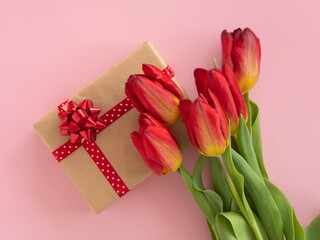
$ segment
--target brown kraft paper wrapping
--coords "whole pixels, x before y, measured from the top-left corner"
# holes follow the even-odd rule
[[[131,142],[130,133],[139,128],[137,121],[139,113],[133,108],[97,135],[96,143],[120,176],[130,190],[152,174],[145,165]],[[78,103],[85,99],[91,99],[96,107],[101,109],[101,115],[109,110],[121,101],[126,98],[124,91],[124,85],[129,75],[137,73],[142,73],[141,67],[143,63],[153,64],[163,70],[167,65],[159,55],[151,43],[146,42],[120,63],[70,99]],[[60,163],[85,198],[92,210],[96,213],[100,212],[119,197],[86,151],[81,147],[60,162]],[[61,123],[57,115],[59,110],[55,109],[36,123],[34,127],[50,150],[52,152],[70,139],[69,136],[62,136],[59,131],[59,126]],[[180,125],[176,126],[174,131],[177,136],[179,141],[184,137],[181,128],[184,128]]]

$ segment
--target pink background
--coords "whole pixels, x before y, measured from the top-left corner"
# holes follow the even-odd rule
[[[106,71],[144,41],[150,40],[175,70],[177,77],[192,97],[196,95],[193,79],[193,69],[197,67],[212,68],[214,56],[220,60],[220,33],[224,28],[231,30],[237,27],[251,27],[261,39],[262,49],[261,78],[250,96],[260,105],[265,160],[270,177],[286,194],[294,206],[304,227],[320,212],[320,170],[319,123],[320,113],[319,74],[320,34],[319,30],[320,8],[318,0],[300,1],[231,1],[227,0],[215,1],[123,1],[97,0],[93,1],[75,0],[61,1],[37,0],[0,0],[0,68],[1,98],[0,179],[0,239],[59,239],[63,240],[76,239],[80,240],[93,239],[162,239],[210,239],[203,217],[191,198],[178,174],[173,174],[166,178],[152,177],[99,215],[91,213],[83,198],[51,155],[32,127],[33,123],[62,101],[75,93]],[[192,164],[194,155],[190,150],[190,156],[185,159],[187,165]]]

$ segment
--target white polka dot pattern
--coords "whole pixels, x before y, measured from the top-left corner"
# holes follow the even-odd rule
[[[119,195],[120,198],[122,196],[130,190],[128,188],[118,174],[107,159],[100,149],[96,143],[94,143],[87,141],[83,141],[83,146],[92,159],[110,184],[118,195]]]
[[[131,102],[129,98],[127,98],[123,100],[114,107],[100,117],[99,120],[103,122],[106,126],[107,127],[123,115],[133,108],[133,104]],[[102,131],[101,129],[100,131]]]
[[[81,141],[77,141],[76,143],[71,143],[70,139],[69,141],[64,144],[54,151],[52,153],[59,163],[61,161],[72,153],[80,147],[81,147],[82,143]]]
[[[118,195],[120,197],[129,191],[128,187],[126,185],[107,159],[98,146],[95,142],[91,142],[80,138],[79,140],[72,144],[70,140],[52,152],[52,153],[59,163],[60,162],[67,157],[80,147],[83,146],[96,165],[102,173]],[[99,121],[103,122],[105,126],[103,129],[96,130],[96,134],[102,131],[123,115],[133,108],[133,105],[128,97],[119,103],[100,117],[99,116]],[[168,66],[162,72],[171,78],[175,75],[174,74],[173,70]],[[57,107],[63,106],[63,103]]]
[[[169,78],[173,78],[175,74],[173,70],[170,66],[167,66],[166,68],[161,71],[169,77]]]
[[[82,139],[72,144],[70,140],[52,152],[52,153],[57,160],[59,162],[71,154],[80,147],[83,146],[96,165],[107,180],[114,189],[117,194],[121,197],[130,190],[128,188],[107,159],[100,149],[96,143]],[[99,116],[99,120],[103,122],[105,126],[104,128],[96,131],[97,134],[102,131],[123,115],[133,108],[133,105],[128,97],[119,103],[100,117]]]

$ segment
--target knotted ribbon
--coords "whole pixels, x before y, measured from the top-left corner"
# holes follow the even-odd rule
[[[93,106],[93,102],[89,99],[83,100],[80,104],[67,100],[58,106],[58,116],[62,123],[59,127],[61,135],[70,135],[70,140],[52,152],[52,153],[57,160],[59,162],[66,158],[80,147],[83,146],[86,151],[118,195],[120,198],[129,191],[129,189],[103,153],[96,143],[96,135],[133,108],[133,105],[129,98],[125,98],[105,113],[99,117],[101,110]],[[169,66],[162,71],[171,78],[175,75]]]

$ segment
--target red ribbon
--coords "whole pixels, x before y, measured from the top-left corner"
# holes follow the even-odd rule
[[[69,102],[65,102],[58,106],[60,120],[62,115],[63,122],[59,127],[63,135],[70,134],[71,139],[54,151],[52,153],[59,162],[68,156],[78,148],[83,146],[84,148],[119,196],[120,197],[129,191],[128,188],[106,157],[95,142],[96,135],[115,121],[127,112],[133,108],[133,106],[129,98],[126,98],[100,117],[94,116],[90,115],[93,120],[88,120],[92,109],[91,101],[86,99],[82,103],[78,105],[71,101]],[[77,131],[71,132],[69,125],[74,126],[73,120],[81,123],[77,126],[81,129]],[[71,118],[77,113],[85,109],[85,114],[78,114],[76,118]],[[95,113],[101,111],[95,107]],[[69,127],[63,127],[61,130],[61,125]],[[72,127],[71,129],[76,128],[77,127]],[[88,106],[83,108],[84,105]],[[73,140],[77,137],[76,141]]]
[[[93,107],[92,101],[88,99],[84,99],[82,103],[78,105],[73,101],[66,101],[57,107],[59,111],[58,115],[62,123],[59,127],[61,135],[70,135],[71,140],[72,144],[81,139],[82,136],[86,140],[94,142],[96,139],[96,135],[97,131],[102,130],[105,126],[102,121],[98,117],[101,110]]]
[[[93,107],[92,101],[88,99],[83,100],[81,104],[77,105],[74,101],[66,101],[58,106],[59,111],[58,116],[62,122],[59,127],[61,135],[70,135],[70,140],[52,152],[58,163],[67,157],[80,147],[83,146],[89,155],[118,195],[120,198],[129,191],[129,189],[98,146],[95,142],[96,138],[96,135],[134,107],[129,98],[126,98],[98,118],[98,116],[102,110]],[[173,71],[169,66],[162,71],[171,78],[175,75]]]
[[[175,74],[173,70],[170,66],[167,66],[166,68],[161,71],[168,76],[169,76],[170,79],[174,77]]]

